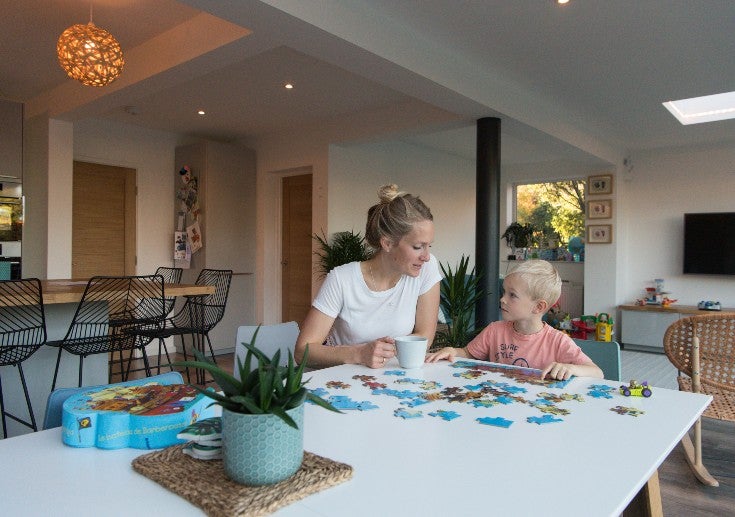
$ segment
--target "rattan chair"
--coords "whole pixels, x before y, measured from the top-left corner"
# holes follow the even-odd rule
[[[114,363],[119,362],[123,374],[123,352],[129,352],[137,348],[141,350],[147,376],[151,375],[145,348],[132,330],[139,328],[160,328],[165,318],[166,302],[164,294],[164,284],[162,275],[146,275],[148,276],[94,277],[89,280],[66,335],[62,340],[48,343],[53,346],[58,346],[59,350],[51,390],[55,389],[63,350],[79,357],[78,385],[83,386],[83,359],[90,355],[103,353],[113,355],[108,367],[108,382],[112,376]],[[114,357],[117,352],[121,360],[115,362]]]
[[[184,360],[188,359],[185,336],[191,336],[191,348],[195,348],[204,354],[204,341],[206,340],[212,360],[217,363],[209,336],[209,332],[217,325],[224,315],[233,273],[232,270],[202,269],[196,281],[196,285],[209,285],[215,287],[215,292],[209,295],[195,296],[187,296],[184,304],[175,315],[165,320],[165,324],[160,329],[140,329],[137,334],[145,339],[158,339],[168,361],[168,366],[173,370],[165,339],[176,336],[180,336]],[[204,384],[205,380],[202,372],[197,370],[197,384]],[[186,368],[187,381],[191,382],[188,368]]]
[[[41,283],[37,278],[29,279],[0,281],[0,366],[15,366],[18,370],[30,418],[30,422],[8,412],[3,399],[2,378],[0,374],[0,402],[3,436],[7,439],[6,417],[37,431],[35,418],[23,370],[22,363],[33,355],[47,340]]]
[[[680,390],[706,394],[713,396],[713,401],[704,412],[703,416],[720,420],[735,421],[735,315],[717,314],[709,314],[683,318],[670,325],[664,335],[664,351],[671,362],[679,371],[677,378]],[[687,433],[682,440],[686,458],[695,475],[702,483],[712,486],[720,485],[709,473],[702,462],[701,419],[694,425],[694,444]]]

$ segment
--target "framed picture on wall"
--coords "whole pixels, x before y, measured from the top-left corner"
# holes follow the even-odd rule
[[[601,199],[599,200],[589,200],[587,203],[587,219],[608,219],[612,217],[612,199]]]
[[[612,225],[608,224],[599,225],[595,224],[587,226],[587,238],[586,242],[589,244],[604,243],[612,243]]]
[[[613,179],[612,175],[599,175],[595,176],[589,176],[587,184],[587,193],[591,195],[604,194],[612,194],[613,188]]]

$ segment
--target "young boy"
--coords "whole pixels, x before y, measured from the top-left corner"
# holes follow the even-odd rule
[[[572,375],[599,378],[603,378],[602,371],[574,342],[568,335],[551,327],[542,321],[543,316],[559,298],[561,291],[561,279],[555,267],[548,262],[541,260],[530,260],[522,263],[506,276],[503,283],[504,293],[500,300],[503,320],[491,323],[464,348],[447,347],[427,356],[426,362],[434,362],[444,359],[452,361],[458,357],[471,358],[538,369],[542,370],[541,376],[561,380],[569,379]]]

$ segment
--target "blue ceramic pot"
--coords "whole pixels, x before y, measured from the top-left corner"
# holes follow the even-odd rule
[[[226,475],[235,482],[252,486],[273,484],[286,479],[296,473],[301,465],[303,457],[303,404],[286,412],[297,423],[298,429],[291,428],[280,418],[271,414],[255,415],[235,413],[223,408],[222,416],[223,462]]]

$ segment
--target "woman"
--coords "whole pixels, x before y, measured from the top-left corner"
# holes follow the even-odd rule
[[[372,368],[379,368],[395,355],[394,336],[414,334],[426,337],[430,346],[435,334],[439,303],[439,282],[441,278],[437,261],[429,252],[434,236],[433,217],[428,207],[417,197],[398,191],[397,185],[385,185],[378,190],[380,202],[369,209],[365,235],[366,241],[373,250],[372,258],[363,262],[354,262],[336,267],[329,273],[304,321],[295,348],[295,355],[298,361],[302,360],[307,343],[309,344],[308,367],[324,367],[342,364],[362,364]]]

